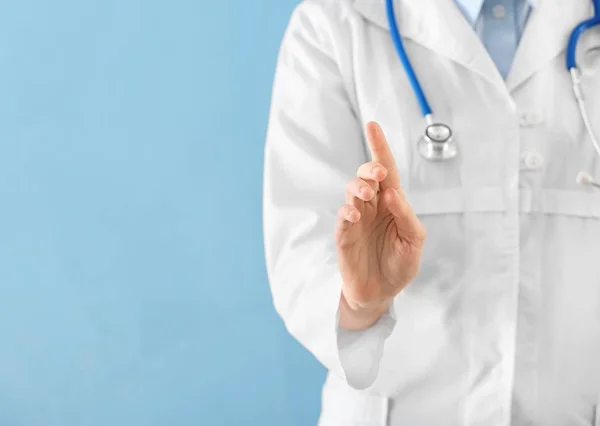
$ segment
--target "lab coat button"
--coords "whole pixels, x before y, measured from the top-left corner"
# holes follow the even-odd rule
[[[539,170],[543,166],[544,162],[544,158],[540,153],[536,152],[524,152],[521,156],[521,160],[525,170]]]

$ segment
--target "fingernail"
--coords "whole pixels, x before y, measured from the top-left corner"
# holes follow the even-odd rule
[[[375,175],[384,171],[384,169],[380,166],[376,166],[372,169],[372,173]]]
[[[370,188],[364,187],[361,189],[361,193],[363,197],[368,198],[372,196],[372,190]]]

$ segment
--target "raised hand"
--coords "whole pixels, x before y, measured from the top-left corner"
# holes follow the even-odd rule
[[[342,298],[340,302],[340,326],[349,329],[367,329],[380,318],[398,293],[408,285],[418,272],[426,231],[405,198],[391,150],[379,125],[371,121],[367,126],[367,137],[373,161],[360,165],[356,177],[349,182],[346,188],[346,204],[339,209],[335,235],[340,269],[343,280]]]

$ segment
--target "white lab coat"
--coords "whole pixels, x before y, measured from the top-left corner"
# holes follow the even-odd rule
[[[600,179],[600,163],[587,136],[573,96],[564,62],[568,35],[576,23],[592,15],[590,0],[539,0],[529,19],[510,75],[505,83],[476,34],[451,0],[396,0],[400,30],[414,67],[434,111],[434,119],[451,125],[461,154],[454,162],[433,163],[420,158],[415,143],[424,130],[424,121],[390,38],[383,0],[307,0],[295,10],[282,44],[275,80],[265,156],[264,221],[267,266],[275,305],[290,332],[328,368],[329,375],[323,390],[321,426],[519,426],[532,425],[555,426],[600,425],[600,191],[578,185],[574,180],[581,169]],[[428,231],[419,275],[395,300],[394,309],[369,331],[341,334],[336,324],[341,285],[333,236],[337,209],[344,204],[344,186],[368,158],[363,126],[372,119],[380,123],[393,150],[406,196]],[[596,133],[600,135],[600,28],[583,35],[578,51],[587,105]]]

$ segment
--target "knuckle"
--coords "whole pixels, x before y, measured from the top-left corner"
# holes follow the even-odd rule
[[[369,171],[369,167],[371,163],[368,162],[361,165],[357,170],[357,177],[364,176],[367,172],[368,169]]]
[[[370,179],[369,180],[365,180],[365,184],[369,187],[374,191],[376,192],[378,189],[378,182],[374,180]]]
[[[352,182],[352,186],[351,186],[354,193],[358,194],[365,183],[362,179],[357,177]]]

